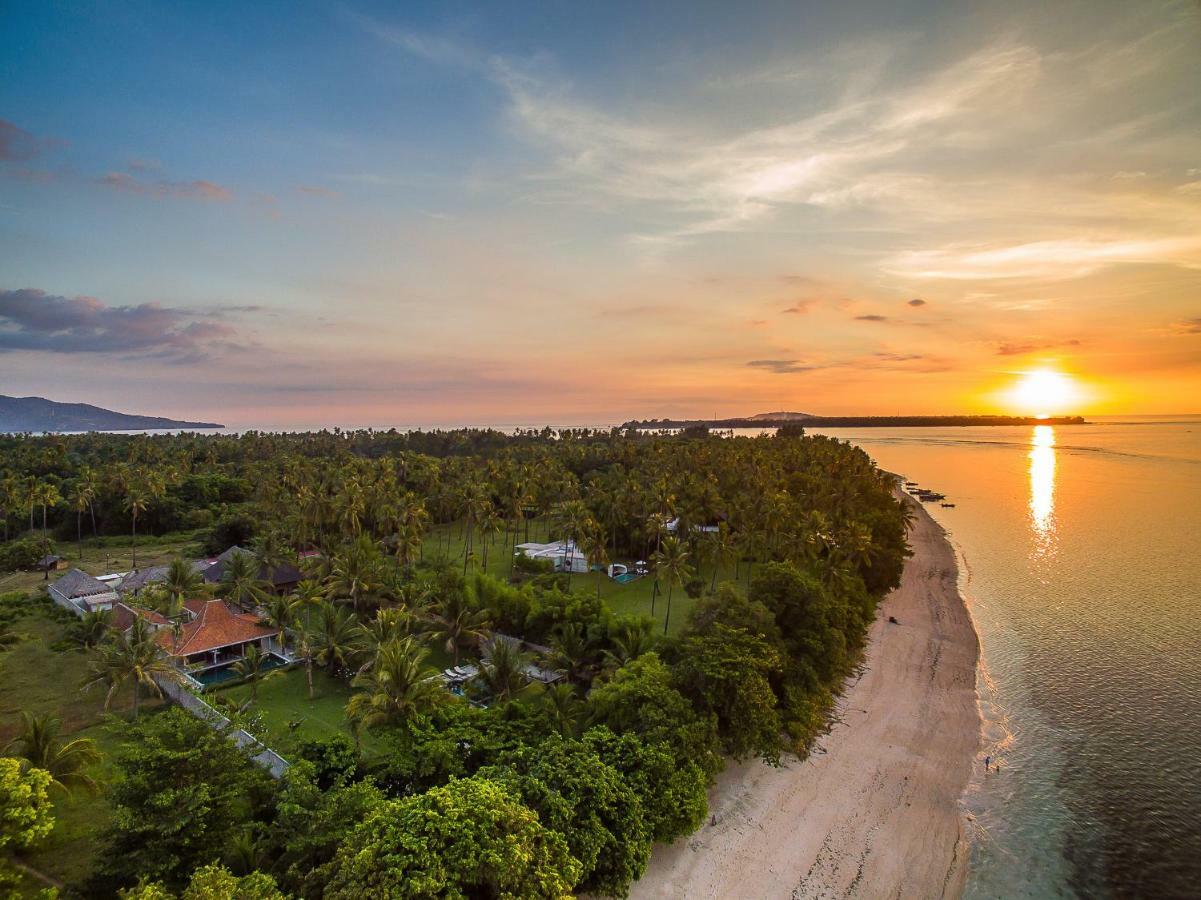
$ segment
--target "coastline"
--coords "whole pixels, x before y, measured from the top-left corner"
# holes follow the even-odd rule
[[[959,592],[957,557],[944,531],[922,507],[908,498],[917,515],[908,539],[915,555],[906,563],[901,586],[882,601],[859,672],[849,680],[837,702],[831,731],[817,742],[807,760],[785,759],[777,769],[756,760],[728,765],[710,794],[711,824],[671,846],[657,846],[644,877],[632,886],[631,898],[726,897],[960,897],[966,881],[969,845],[961,798],[971,775],[982,734],[976,686],[979,643],[967,606]]]

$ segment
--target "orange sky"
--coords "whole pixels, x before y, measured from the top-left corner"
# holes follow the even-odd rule
[[[0,46],[14,73],[0,91],[0,391],[248,426],[593,423],[657,416],[727,416],[788,409],[830,414],[1021,412],[1004,393],[1025,372],[1045,368],[1068,373],[1079,387],[1080,414],[1201,412],[1201,91],[1201,7],[1185,1],[1071,3],[868,4],[872,14],[840,5],[768,4],[749,18],[718,6],[553,16],[383,8],[299,13],[283,30],[267,10],[246,8],[232,31],[195,11],[159,10],[136,23],[96,19],[83,9],[51,17],[34,5],[16,15]],[[57,47],[63,71],[50,78],[32,60]]]

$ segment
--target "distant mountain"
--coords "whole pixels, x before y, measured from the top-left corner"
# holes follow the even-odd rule
[[[761,413],[747,417],[748,421],[768,420],[773,422],[804,420],[816,418],[813,414],[801,412],[782,412],[777,412]]]
[[[86,404],[57,402],[38,397],[26,397],[20,398],[0,395],[0,432],[52,432],[178,429],[217,429],[225,427],[219,423],[183,421],[160,417],[125,414]]]

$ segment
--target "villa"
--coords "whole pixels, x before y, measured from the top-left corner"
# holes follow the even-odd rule
[[[117,593],[103,581],[78,569],[73,569],[48,586],[49,595],[55,603],[81,617],[87,612],[104,609],[110,609],[119,599]]]
[[[156,640],[170,659],[200,686],[230,678],[230,667],[244,657],[247,647],[255,646],[275,659],[278,666],[288,659],[277,643],[275,629],[261,624],[260,616],[236,611],[223,600],[190,600],[185,603],[185,623],[157,628]]]
[[[530,542],[518,544],[515,550],[528,558],[547,560],[553,563],[554,571],[580,574],[589,572],[589,564],[586,556],[581,553],[572,539],[548,543],[540,543]]]

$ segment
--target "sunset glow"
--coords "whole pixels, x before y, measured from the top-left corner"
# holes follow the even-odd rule
[[[1054,415],[1069,414],[1076,410],[1081,398],[1081,392],[1071,378],[1063,373],[1047,369],[1039,369],[1022,374],[1017,382],[1007,394],[1015,413],[1043,418]]]
[[[243,5],[219,24],[203,4],[166,4],[145,15],[39,2],[7,5],[0,53],[0,378],[4,392],[256,426],[618,422],[644,416],[734,416],[774,410],[853,414],[1188,412],[1201,394],[1201,105],[1181,86],[1201,83],[1201,8],[1194,3],[864,4],[766,4],[748,16],[729,6],[662,3],[643,9],[502,10],[482,4],[469,14],[437,5],[364,2],[343,6]],[[1013,374],[1049,367],[1106,389],[1071,394],[1060,379],[1042,376],[1003,399]]]

